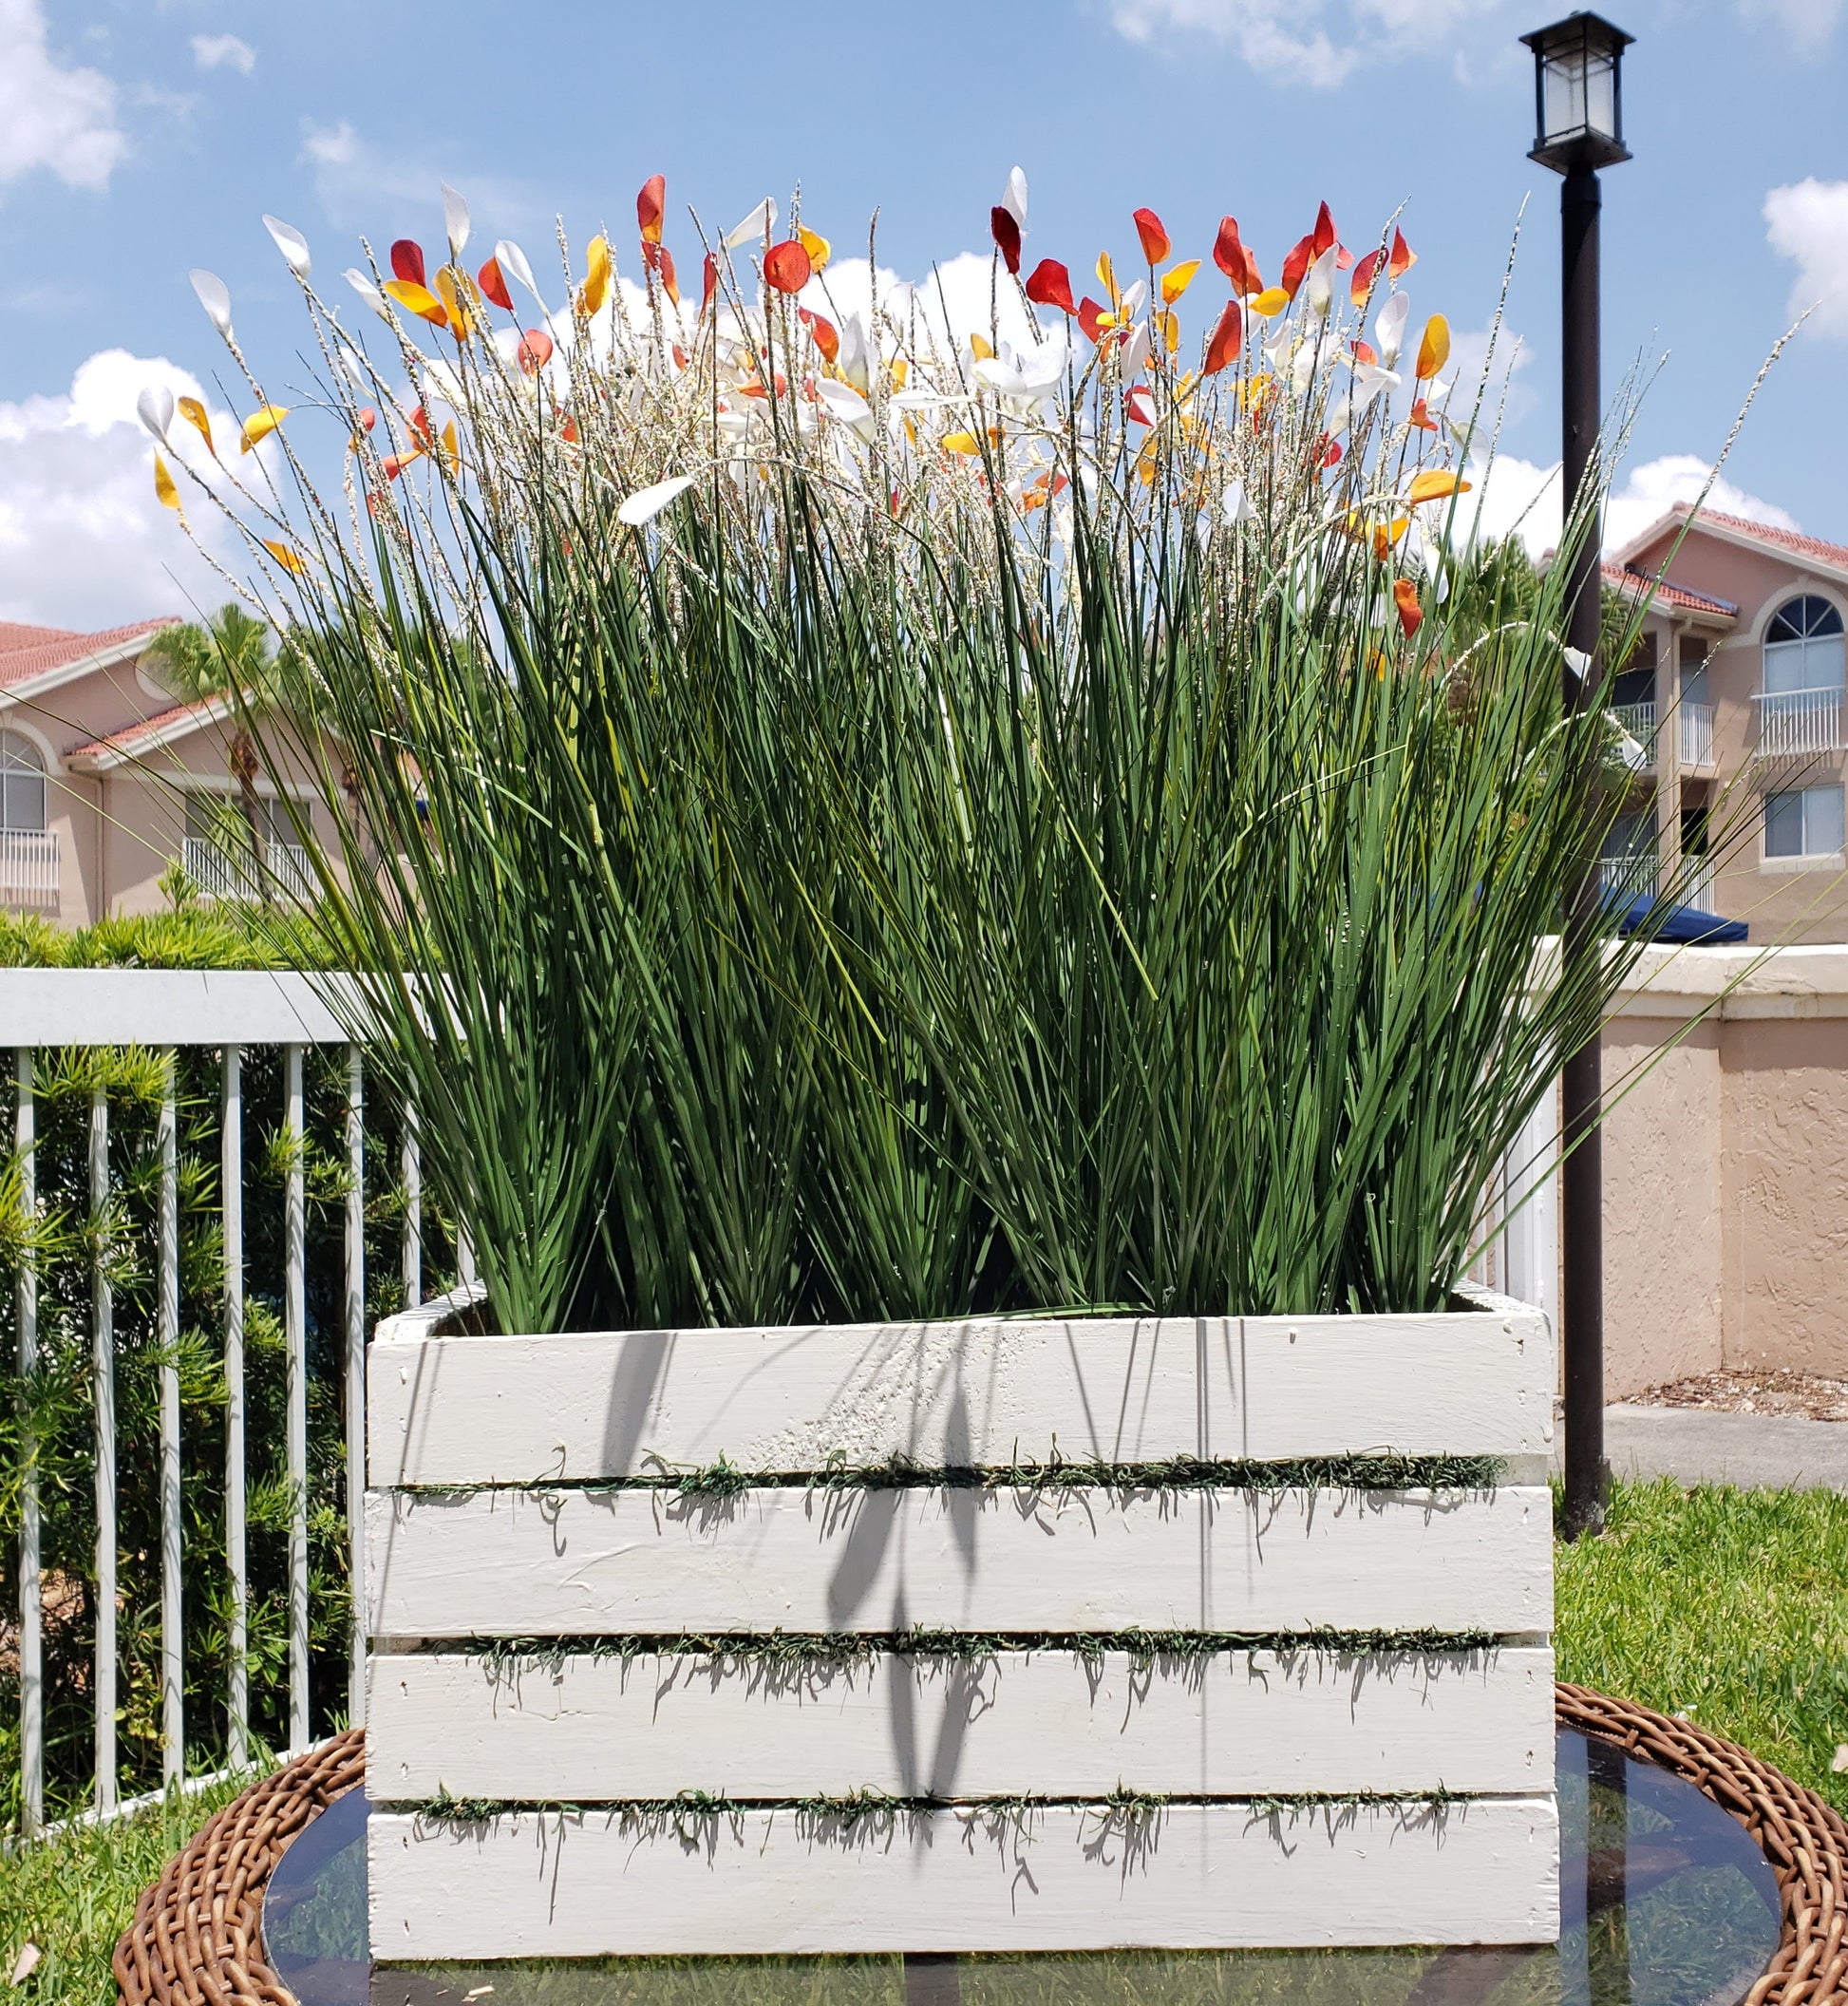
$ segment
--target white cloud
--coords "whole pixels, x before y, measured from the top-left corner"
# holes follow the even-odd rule
[[[141,358],[118,348],[93,355],[78,369],[68,393],[0,403],[0,618],[90,630],[165,613],[186,614],[220,603],[227,592],[189,541],[173,513],[158,504],[152,481],[153,443],[135,414],[141,389],[153,383],[207,400],[197,379],[164,358]],[[214,541],[220,536],[214,513],[182,478],[191,520]],[[191,465],[210,464],[183,418],[172,427],[178,454]],[[213,409],[214,431],[225,442],[236,436],[234,420]]]
[[[1848,181],[1825,182],[1811,179],[1769,191],[1763,204],[1768,239],[1774,250],[1798,263],[1800,274],[1790,295],[1789,310],[1793,317],[1815,306],[1811,326],[1819,332],[1848,336]]]
[[[1561,521],[1560,464],[1546,465],[1502,454],[1495,459],[1484,480],[1480,465],[1474,470],[1481,488],[1480,534],[1498,539],[1518,533],[1535,557],[1557,545]],[[1609,500],[1604,527],[1605,549],[1612,555],[1653,525],[1677,502],[1693,502],[1706,486],[1711,464],[1693,454],[1666,455],[1631,468]],[[1706,497],[1707,507],[1786,530],[1800,526],[1787,511],[1720,476]]]
[[[1147,42],[1168,31],[1202,33],[1231,45],[1251,67],[1279,80],[1326,88],[1339,86],[1362,64],[1387,56],[1438,52],[1456,54],[1462,29],[1499,13],[1500,0],[1334,0],[1331,8],[1326,0],[1111,0],[1111,18],[1118,30],[1133,41]],[[1780,0],[1780,4],[1800,5],[1805,0]]]
[[[417,227],[414,218],[390,214],[414,201],[430,220],[426,247],[440,240],[440,184],[445,180],[460,189],[470,201],[477,238],[494,239],[530,226],[549,224],[549,215],[526,185],[503,179],[462,174],[454,162],[395,153],[371,142],[345,119],[328,127],[305,119],[301,161],[311,168],[318,199],[329,220],[339,226],[376,231],[388,237]]]
[[[74,187],[103,188],[122,156],[126,142],[115,121],[117,92],[113,84],[97,70],[60,66],[47,47],[47,22],[39,0],[0,0],[0,185],[45,167]]]
[[[255,52],[249,44],[236,34],[224,33],[216,35],[197,34],[191,38],[191,47],[198,66],[204,70],[229,66],[247,76],[251,74],[255,65]]]

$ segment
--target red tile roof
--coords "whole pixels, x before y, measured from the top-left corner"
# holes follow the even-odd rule
[[[225,696],[216,696],[196,702],[180,705],[117,730],[101,739],[75,747],[66,756],[70,761],[88,760],[110,755],[131,756],[151,744],[158,744],[189,719],[201,727],[219,721],[228,712],[229,703]]]
[[[1652,590],[1654,605],[1704,613],[1730,618],[1736,616],[1739,609],[1735,603],[1695,592],[1668,580],[1656,584],[1653,575],[1639,568],[1607,562],[1601,567],[1605,583],[1620,589],[1631,590],[1640,596]]]
[[[1708,508],[1701,509],[1694,527],[1715,526],[1795,557],[1805,558],[1848,574],[1848,546]],[[1674,503],[1661,522],[1631,545],[1631,550],[1651,539],[1671,523],[1683,520],[1692,512],[1690,503]]]
[[[0,687],[5,687],[104,651],[175,622],[174,616],[160,616],[90,634],[9,622],[0,622]]]

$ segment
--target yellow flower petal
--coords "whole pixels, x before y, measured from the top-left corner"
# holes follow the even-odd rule
[[[307,568],[306,561],[299,553],[291,547],[276,541],[264,539],[263,547],[284,570],[298,576],[304,574]]]
[[[973,359],[978,361],[994,359],[995,351],[991,345],[978,332],[972,332],[971,336],[971,347]]]
[[[1162,276],[1160,287],[1163,304],[1171,306],[1179,299],[1199,269],[1201,260],[1194,259],[1177,265]]]
[[[831,255],[831,246],[829,240],[805,227],[798,226],[798,236],[809,256],[812,272],[819,274],[824,270]]]
[[[1450,353],[1450,336],[1446,319],[1441,314],[1436,314],[1427,321],[1419,349],[1416,365],[1416,378],[1421,381],[1435,377],[1443,368]]]
[[[245,421],[241,429],[240,453],[247,453],[257,444],[275,430],[288,414],[286,407],[265,405]]]
[[[442,437],[443,452],[452,470],[460,465],[459,443],[456,423],[452,420],[444,425]]]
[[[1411,483],[1407,497],[1408,504],[1414,506],[1424,502],[1470,491],[1471,483],[1461,480],[1454,473],[1433,470],[1418,473]]]
[[[395,302],[408,312],[440,327],[447,324],[447,312],[442,301],[425,288],[411,281],[393,278],[384,282],[384,292]]]
[[[1121,295],[1114,275],[1114,270],[1108,252],[1100,253],[1096,266],[1096,274],[1106,293],[1113,310],[1119,306]]]
[[[194,426],[216,457],[216,447],[205,409],[200,400],[190,396],[181,396],[177,401],[177,408]]]
[[[1280,287],[1272,287],[1260,293],[1247,302],[1248,311],[1264,318],[1273,318],[1283,312],[1290,303],[1291,295]]]
[[[941,443],[945,450],[965,455],[972,455],[980,452],[980,443],[971,432],[961,430],[945,435]]]
[[[607,239],[600,235],[591,240],[587,252],[587,274],[576,299],[577,312],[587,318],[594,316],[600,308],[608,294],[611,276],[611,255]]]
[[[154,481],[157,497],[161,505],[179,512],[182,507],[178,490],[163,458],[157,452],[154,461]]]
[[[470,329],[471,316],[458,287],[453,273],[445,267],[437,274],[436,288],[444,308],[451,331],[460,339],[465,338]]]

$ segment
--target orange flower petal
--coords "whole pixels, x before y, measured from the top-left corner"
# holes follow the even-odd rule
[[[180,497],[163,458],[157,452],[154,459],[154,482],[157,498],[161,505],[177,512],[181,510]]]
[[[637,218],[642,240],[648,243],[660,243],[662,235],[665,197],[665,176],[656,173],[647,180],[638,194],[636,201]]]
[[[1408,504],[1415,506],[1429,501],[1443,499],[1470,491],[1471,483],[1447,471],[1428,470],[1415,475],[1407,494]]]
[[[592,239],[587,248],[587,271],[586,277],[576,295],[576,312],[585,318],[593,317],[600,309],[608,295],[612,272],[610,248],[606,237],[600,235]]]
[[[1150,208],[1139,208],[1133,214],[1133,220],[1137,229],[1146,261],[1152,266],[1160,264],[1169,256],[1171,247],[1170,239],[1160,219]]]
[[[273,540],[263,539],[263,547],[282,568],[293,575],[299,576],[305,573],[307,565],[301,554],[289,546]]]
[[[1238,301],[1227,302],[1210,340],[1203,368],[1203,374],[1217,373],[1237,360],[1242,349],[1242,315]]]
[[[1445,364],[1450,351],[1450,336],[1446,319],[1440,313],[1427,320],[1420,345],[1415,369],[1416,380],[1423,381],[1434,378]]]
[[[1412,580],[1403,577],[1394,582],[1392,595],[1403,632],[1407,638],[1415,634],[1424,617],[1416,588]]]
[[[767,284],[785,293],[799,293],[812,275],[812,265],[809,254],[799,238],[774,244],[764,257],[764,274]]]
[[[448,326],[447,312],[440,299],[420,283],[399,278],[385,281],[384,290],[390,298],[408,312],[440,328]]]

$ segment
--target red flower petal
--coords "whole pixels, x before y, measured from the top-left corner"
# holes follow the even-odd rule
[[[552,337],[544,330],[528,330],[518,346],[517,358],[519,367],[525,374],[536,375],[551,358],[555,349]]]
[[[715,255],[708,252],[704,259],[703,279],[702,314],[709,307],[718,286],[718,267]]]
[[[503,275],[496,259],[491,256],[482,266],[478,274],[478,285],[483,296],[492,303],[509,312],[513,311],[513,302]]]
[[[828,363],[833,364],[838,358],[839,344],[839,331],[829,320],[809,309],[799,309],[799,320],[809,329],[818,350]]]
[[[1385,260],[1386,253],[1377,249],[1354,265],[1350,286],[1351,298],[1357,305],[1367,297],[1376,274]]]
[[[1407,244],[1401,232],[1396,227],[1388,266],[1389,276],[1396,281],[1417,261],[1417,256]]]
[[[1072,295],[1068,272],[1063,264],[1048,258],[1041,261],[1026,281],[1025,290],[1028,298],[1036,304],[1051,306],[1069,315],[1078,312]]]
[[[636,202],[637,219],[644,243],[659,243],[661,239],[665,199],[665,177],[657,173],[647,180],[638,194]]]
[[[389,260],[394,275],[401,280],[423,287],[426,285],[424,258],[420,245],[412,239],[400,239],[390,246]]]
[[[1416,588],[1412,580],[1402,577],[1393,584],[1393,597],[1403,632],[1407,638],[1415,634],[1424,617]]]
[[[1292,301],[1316,253],[1312,236],[1306,236],[1292,249],[1285,260],[1280,285],[1288,297]]]
[[[1217,373],[1238,359],[1242,347],[1242,312],[1236,300],[1226,303],[1208,346],[1203,370],[1205,374]]]
[[[1329,204],[1324,199],[1319,206],[1317,218],[1310,239],[1312,245],[1313,255],[1319,256],[1335,244],[1337,234]]]
[[[1168,257],[1171,247],[1170,240],[1164,227],[1156,213],[1147,208],[1139,208],[1132,215],[1146,260],[1151,266],[1160,264]]]
[[[812,275],[812,263],[807,250],[797,238],[773,245],[764,256],[764,274],[766,282],[781,292],[791,294],[800,292]]]
[[[1007,207],[996,205],[991,209],[990,225],[993,241],[1001,253],[1010,274],[1018,274],[1021,259],[1021,236],[1018,223]]]
[[[1103,305],[1087,295],[1078,305],[1076,312],[1081,327],[1086,336],[1094,345],[1100,342],[1103,331],[1100,325],[1103,311]]]
[[[1222,218],[1213,255],[1215,262],[1230,281],[1235,293],[1248,298],[1263,291],[1263,283],[1254,255],[1242,242],[1235,218],[1229,216]]]

